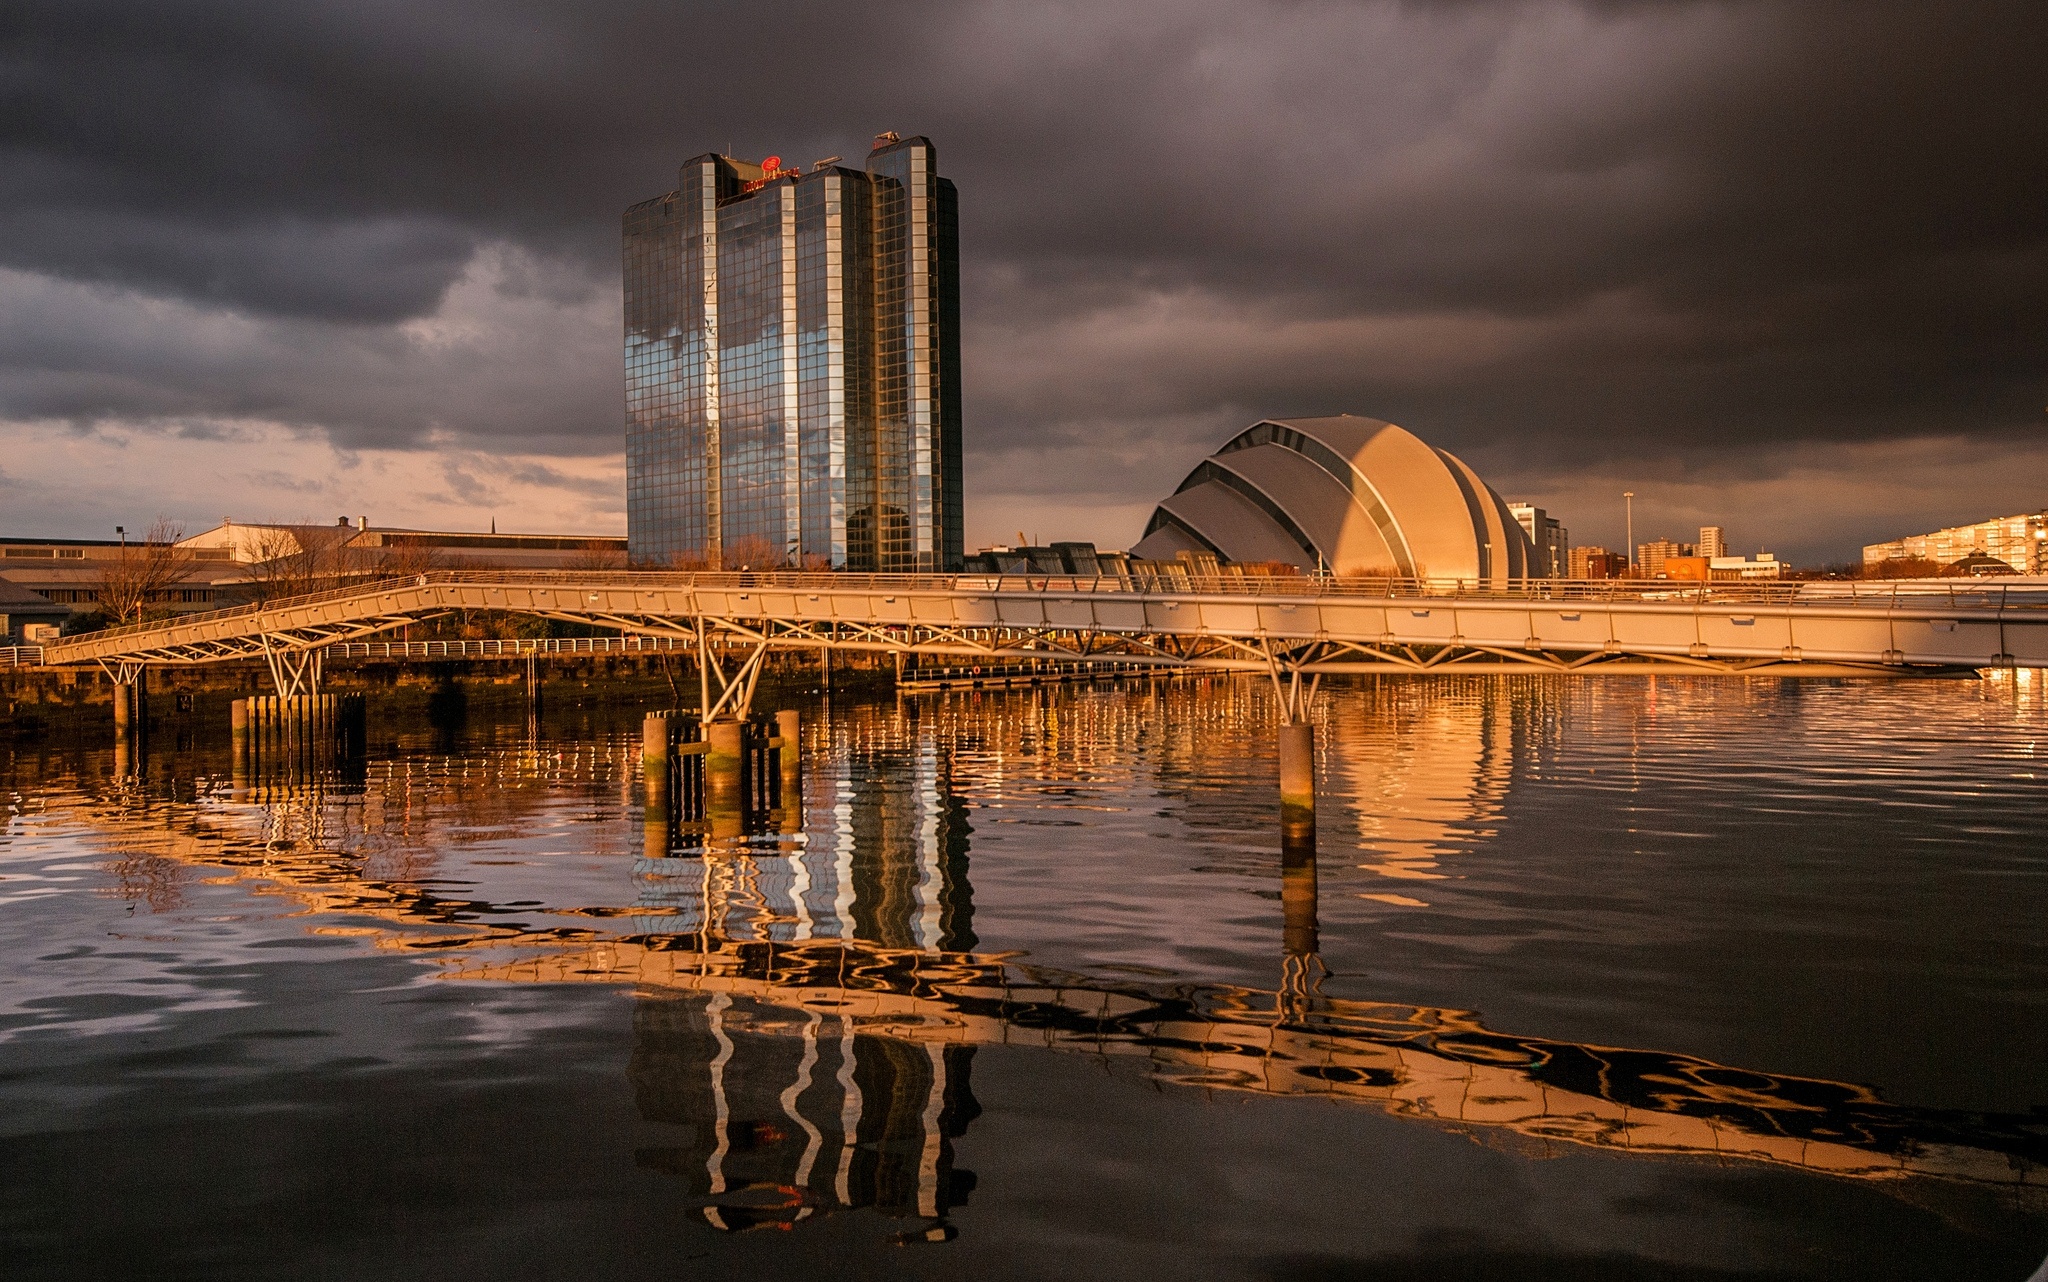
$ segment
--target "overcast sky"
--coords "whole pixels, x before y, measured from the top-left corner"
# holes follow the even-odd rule
[[[1638,538],[1725,523],[1735,544],[1821,562],[1881,537],[2048,505],[2048,3],[1690,2],[1023,4],[542,3],[8,0],[0,25],[0,534],[98,536],[164,512],[198,530],[221,518],[370,516],[378,524],[624,531],[618,222],[625,205],[674,187],[678,162],[698,152],[860,159],[875,131],[927,134],[961,191],[969,547],[1025,534],[1128,546],[1155,501],[1217,443],[1259,417],[1352,412],[1390,419],[1466,457],[1509,498],[1547,503],[1582,543],[1621,543],[1620,489],[1636,491]]]

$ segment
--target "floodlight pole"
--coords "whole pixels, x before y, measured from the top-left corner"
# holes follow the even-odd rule
[[[1635,546],[1633,536],[1632,503],[1634,495],[1632,491],[1624,491],[1626,519],[1625,554],[1629,575],[1632,579],[1636,566],[1634,558]]]

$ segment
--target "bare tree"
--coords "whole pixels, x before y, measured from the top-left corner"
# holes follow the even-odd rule
[[[307,522],[295,524],[275,524],[258,527],[252,541],[249,574],[257,601],[266,601],[308,594],[327,588],[360,569],[355,563],[359,558],[348,546],[357,531],[347,525],[326,526]]]
[[[190,557],[175,546],[183,537],[183,528],[159,515],[140,542],[124,544],[113,557],[102,562],[94,586],[101,610],[117,624],[142,621],[150,605],[162,602],[167,592],[194,572]]]
[[[437,548],[413,542],[389,542],[392,536],[385,535],[387,541],[380,550],[375,572],[379,577],[394,578],[410,578],[444,568],[446,559]]]
[[[757,536],[747,536],[731,541],[722,548],[723,568],[730,570],[774,571],[785,568],[786,555],[770,540]]]
[[[565,568],[577,571],[602,571],[621,570],[627,568],[627,554],[610,542],[592,539],[566,561]]]
[[[1859,564],[1856,571],[1857,577],[1885,579],[1894,578],[1930,578],[1940,576],[1944,569],[1938,561],[1921,558],[1893,558],[1876,562],[1864,562]]]

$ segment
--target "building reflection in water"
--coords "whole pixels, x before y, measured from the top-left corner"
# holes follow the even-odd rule
[[[720,992],[707,997],[647,996],[636,1002],[630,1078],[642,1117],[682,1129],[678,1143],[639,1149],[638,1163],[679,1177],[708,1223],[725,1230],[791,1226],[825,1209],[858,1207],[920,1222],[904,1239],[943,1240],[953,1233],[945,1218],[973,1189],[973,1174],[955,1167],[952,1143],[980,1111],[969,1084],[973,1046],[916,1043],[858,1034],[852,1018],[812,1009],[798,1014],[776,1005]]]
[[[953,1153],[978,1112],[970,1072],[976,1047],[1003,1044],[1085,1055],[1158,1084],[1339,1101],[1475,1135],[1509,1134],[1530,1145],[1754,1161],[1860,1180],[1928,1177],[1987,1185],[2039,1200],[2048,1149],[2035,1118],[1896,1106],[1853,1084],[1738,1069],[1678,1053],[1582,1044],[1494,1031],[1469,1011],[1324,997],[1319,990],[1319,874],[1313,846],[1290,838],[1271,846],[1280,884],[1273,988],[1154,984],[1056,971],[979,950],[970,881],[971,808],[1012,781],[1081,783],[1124,768],[1118,787],[1168,788],[1245,813],[1274,813],[1269,778],[1223,784],[1269,723],[1255,684],[1240,682],[1083,696],[1018,695],[917,707],[857,708],[806,729],[802,829],[711,841],[683,832],[667,855],[648,857],[634,833],[637,762],[630,739],[510,743],[456,757],[383,758],[336,789],[303,780],[289,796],[215,779],[192,801],[140,798],[132,781],[82,795],[105,849],[231,872],[301,899],[308,911],[374,921],[377,945],[428,958],[446,978],[485,982],[631,985],[636,992],[630,1079],[641,1114],[676,1134],[635,1154],[639,1164],[675,1175],[709,1224],[725,1229],[792,1226],[839,1208],[867,1208],[906,1221],[903,1240],[942,1240],[974,1182]],[[1538,688],[1497,681],[1446,708],[1401,705],[1411,692],[1365,693],[1328,714],[1346,747],[1331,770],[1360,770],[1361,826],[1409,876],[1485,831],[1506,792],[1511,746],[1552,733]],[[483,884],[452,893],[435,860],[481,831],[515,832],[568,792],[595,818],[578,853],[613,857],[591,881],[522,882],[495,902]]]
[[[812,1003],[799,1014],[760,996],[722,991],[708,995],[646,995],[636,1001],[631,1077],[639,1110],[647,1120],[685,1128],[684,1142],[639,1150],[639,1163],[680,1177],[708,1223],[725,1230],[789,1226],[825,1210],[860,1207],[916,1222],[902,1240],[944,1241],[954,1233],[945,1216],[973,1188],[973,1175],[954,1166],[952,1143],[980,1111],[969,1084],[973,1046],[918,1043],[860,1034],[855,1016]],[[807,832],[788,833],[781,814],[758,815],[758,831],[718,840],[681,823],[670,855],[636,860],[636,934],[738,957],[740,975],[766,977],[776,945],[838,940],[873,947],[840,958],[857,971],[872,972],[877,953],[950,954],[974,949],[966,808],[949,787],[949,769],[937,746],[927,740],[890,753],[865,742],[806,776],[801,810],[820,821]]]

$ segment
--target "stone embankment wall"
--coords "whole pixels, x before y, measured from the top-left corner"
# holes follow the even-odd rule
[[[373,713],[423,710],[436,695],[459,691],[468,706],[485,707],[525,701],[526,664],[517,660],[353,662],[329,666],[322,677],[323,692],[369,694]],[[595,702],[691,708],[697,703],[698,679],[694,664],[684,657],[636,656],[594,656],[540,661],[544,706],[557,710]],[[35,733],[73,723],[92,724],[112,716],[113,682],[96,668],[26,668],[0,670],[0,735]],[[214,722],[225,728],[232,699],[273,692],[266,666],[255,662],[231,662],[191,668],[157,667],[149,671],[148,709],[152,725]],[[818,691],[819,675],[814,652],[799,651],[775,656],[762,678],[762,695],[791,696]],[[888,687],[894,667],[887,655],[840,655],[833,658],[833,689],[847,691]]]

